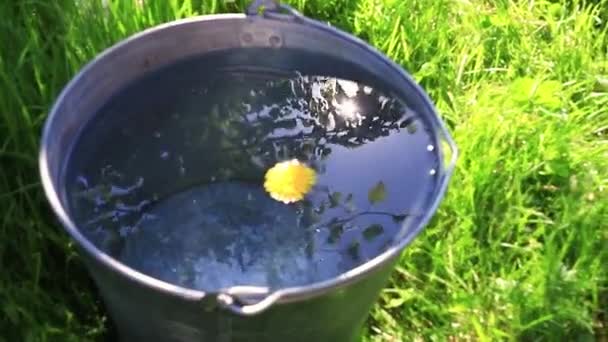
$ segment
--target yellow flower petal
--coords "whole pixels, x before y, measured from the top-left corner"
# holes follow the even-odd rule
[[[278,163],[266,172],[264,187],[273,199],[286,203],[291,203],[301,200],[312,188],[316,181],[316,172],[311,168],[301,163],[297,159]]]

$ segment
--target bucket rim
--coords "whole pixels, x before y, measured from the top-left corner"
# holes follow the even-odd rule
[[[168,22],[140,31],[105,49],[79,70],[63,89],[51,107],[43,128],[38,160],[40,177],[45,196],[59,222],[77,244],[85,253],[103,266],[142,286],[164,294],[192,301],[199,301],[207,297],[216,297],[219,304],[237,314],[246,315],[258,314],[273,305],[307,300],[347,286],[358,281],[399,257],[401,253],[424,228],[436,212],[444,196],[458,156],[458,150],[428,95],[402,68],[375,48],[355,36],[315,20],[298,15],[294,24],[306,25],[347,41],[369,52],[386,64],[408,82],[421,99],[428,112],[435,114],[431,123],[451,148],[451,157],[446,165],[441,165],[443,170],[427,209],[416,224],[404,235],[384,251],[373,258],[333,278],[311,284],[272,290],[261,287],[236,286],[216,291],[206,291],[191,289],[160,280],[134,269],[105,253],[86,238],[72,219],[62,201],[50,171],[48,151],[49,142],[53,139],[52,124],[61,107],[83,76],[93,69],[99,60],[103,59],[114,51],[135,42],[144,36],[172,27],[216,20],[250,20],[254,16],[238,13],[203,15]],[[235,304],[234,298],[246,302],[245,306]],[[248,302],[247,296],[256,296],[255,300]],[[260,17],[254,17],[263,20],[278,20]]]

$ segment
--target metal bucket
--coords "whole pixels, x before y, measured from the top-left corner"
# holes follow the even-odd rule
[[[213,15],[178,21],[147,30],[128,39],[109,49],[87,65],[66,87],[54,105],[45,126],[40,156],[40,172],[46,195],[54,211],[67,231],[76,242],[91,275],[97,285],[123,341],[350,341],[358,339],[360,329],[386,281],[401,252],[428,222],[436,210],[445,192],[456,158],[456,147],[427,96],[403,70],[361,40],[321,23],[306,18],[289,8],[270,1],[257,1],[246,14]],[[102,251],[84,236],[68,210],[64,195],[66,162],[80,132],[105,102],[117,91],[142,76],[169,64],[202,54],[229,49],[264,49],[266,54],[248,58],[236,57],[233,63],[243,63],[262,68],[272,68],[276,62],[287,66],[303,62],[282,55],[282,50],[293,49],[311,51],[356,66],[362,72],[355,77],[387,84],[421,115],[438,148],[433,152],[440,154],[441,166],[432,173],[436,181],[423,215],[412,221],[396,236],[395,243],[378,256],[335,278],[305,286],[283,288],[275,290],[244,286],[233,287],[217,293],[207,293],[177,286],[151,277],[126,266]],[[308,67],[319,73],[346,73],[338,65],[325,63],[321,60]],[[258,13],[261,4],[265,5],[264,13]]]

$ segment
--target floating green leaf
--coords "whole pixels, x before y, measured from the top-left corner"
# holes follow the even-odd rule
[[[338,206],[340,202],[342,195],[340,192],[335,192],[328,194],[328,195],[330,203],[330,208],[334,208]]]
[[[314,241],[315,240],[311,241],[306,245],[305,252],[308,257],[312,257],[314,255],[315,245]]]
[[[345,201],[344,208],[350,213],[354,212],[356,209],[355,205],[353,201],[353,194],[351,193],[349,193],[346,198]]]
[[[386,189],[384,183],[380,181],[369,191],[368,195],[368,199],[371,204],[375,204],[384,201],[386,198]]]
[[[380,235],[384,232],[384,227],[379,224],[372,224],[363,230],[363,237],[368,241],[369,241]]]
[[[354,259],[360,259],[360,243],[357,241],[352,241],[347,250],[348,254]]]
[[[406,215],[393,215],[392,218],[394,222],[399,223],[403,221],[408,216]]]
[[[335,224],[330,226],[329,231],[330,229],[330,234],[327,239],[327,243],[333,244],[337,242],[340,238],[344,232],[344,228],[343,224]]]
[[[319,207],[315,208],[314,212],[316,213],[314,214],[322,215],[325,211],[326,207],[324,202],[320,204]]]
[[[410,124],[406,126],[406,129],[409,134],[415,134],[417,131],[417,125],[414,123],[410,123]]]

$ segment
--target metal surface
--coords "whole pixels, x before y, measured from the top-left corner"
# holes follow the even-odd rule
[[[248,11],[252,15],[236,14],[207,16],[178,21],[147,30],[124,41],[104,52],[86,66],[64,89],[52,109],[44,129],[39,162],[42,182],[48,199],[59,220],[78,245],[92,275],[124,340],[177,341],[348,341],[356,338],[357,332],[387,279],[398,255],[426,225],[436,210],[445,192],[457,158],[456,146],[423,90],[398,66],[361,40],[323,24],[304,17],[286,6],[278,6],[272,1],[256,1]],[[395,89],[423,118],[436,134],[437,146],[447,145],[451,156],[438,171],[439,180],[427,212],[408,229],[403,231],[394,245],[374,259],[333,279],[308,286],[281,289],[272,293],[265,288],[233,287],[221,293],[206,293],[179,287],[153,278],[129,268],[101,251],[84,237],[68,214],[62,193],[66,161],[80,131],[110,96],[143,75],[180,60],[213,51],[237,48],[264,48],[279,53],[282,48],[314,50],[360,67],[371,81],[380,80]],[[266,9],[261,15],[257,8],[263,4]],[[247,60],[253,65],[259,61]],[[328,68],[319,64],[319,69]]]
[[[244,316],[219,308],[213,295],[198,300],[181,298],[173,294],[160,292],[144,284],[134,282],[95,260],[90,255],[85,259],[95,281],[98,285],[111,317],[114,322],[123,341],[181,341],[282,342],[286,341],[301,342],[317,341],[338,342],[356,341],[360,335],[360,329],[394,265],[394,259],[382,265],[366,277],[348,287],[335,289],[323,295],[291,303],[277,303],[269,307],[262,313]]]

